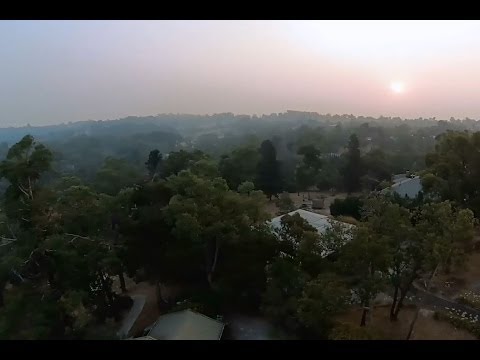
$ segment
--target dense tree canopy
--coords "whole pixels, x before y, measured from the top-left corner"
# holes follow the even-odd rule
[[[368,326],[374,297],[382,290],[393,295],[389,318],[395,322],[409,292],[423,280],[428,285],[438,272],[448,273],[463,264],[473,245],[474,213],[478,213],[478,133],[445,131],[477,128],[476,124],[466,121],[435,122],[431,120],[374,119],[361,117],[289,112],[256,118],[221,114],[205,118],[176,115],[89,124],[65,125],[63,137],[35,129],[43,143],[29,135],[0,146],[0,327],[0,339],[81,339],[113,337],[123,311],[130,307],[132,300],[120,292],[127,292],[126,276],[137,281],[149,280],[156,285],[162,312],[191,306],[213,316],[234,311],[262,312],[277,325],[301,338],[325,338],[372,337],[368,331],[347,329],[335,316],[357,304],[364,309],[359,324]],[[276,231],[267,223],[276,211],[283,214],[296,208],[289,194],[313,188],[364,193],[360,196],[334,200],[330,208],[332,216],[347,215],[357,218],[354,227],[333,220],[320,232],[299,215],[283,216]],[[412,200],[369,193],[389,184],[393,173],[423,170],[422,181],[426,195]],[[184,290],[172,304],[163,298],[159,286],[179,286]],[[113,285],[118,280],[120,289]]]
[[[448,132],[438,137],[434,152],[427,154],[426,159],[427,170],[422,178],[422,183],[426,192],[434,197],[438,197],[444,200],[451,200],[470,208],[477,214],[480,210],[480,196],[477,185],[480,179],[480,157],[479,153],[480,145],[480,133],[473,133],[473,134],[454,132]]]
[[[261,145],[259,151],[260,155],[260,159],[257,165],[256,182],[256,187],[261,190],[271,199],[272,195],[276,195],[282,190],[282,181],[279,161],[277,160],[276,151],[271,141],[265,140]]]
[[[361,153],[360,155],[359,142],[358,138],[354,133],[350,138],[348,145],[347,153],[345,154],[346,160],[346,164],[343,170],[344,176],[345,187],[348,193],[360,190],[360,178],[362,174]]]

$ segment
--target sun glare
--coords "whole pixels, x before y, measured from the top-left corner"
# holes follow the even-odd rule
[[[403,82],[395,81],[390,84],[390,88],[392,92],[396,94],[400,94],[404,92],[405,90],[405,86]]]

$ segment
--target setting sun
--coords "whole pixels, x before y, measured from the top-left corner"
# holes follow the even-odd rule
[[[403,82],[401,82],[395,81],[390,84],[390,88],[393,93],[398,94],[403,93],[405,90],[405,86]]]

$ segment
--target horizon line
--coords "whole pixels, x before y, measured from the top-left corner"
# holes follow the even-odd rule
[[[11,129],[34,128],[38,128],[54,126],[69,125],[85,122],[104,122],[117,121],[133,117],[134,118],[159,117],[162,116],[188,116],[209,117],[228,114],[237,117],[247,116],[251,118],[258,118],[291,113],[296,113],[311,114],[319,116],[328,116],[333,117],[338,116],[342,117],[347,116],[352,116],[355,118],[370,118],[374,120],[387,119],[399,119],[402,121],[427,120],[432,121],[451,121],[452,119],[456,121],[468,121],[466,120],[480,121],[477,119],[467,117],[461,118],[456,118],[452,116],[448,119],[439,119],[435,116],[429,117],[424,117],[420,116],[415,118],[409,118],[405,117],[380,115],[376,116],[370,115],[355,115],[351,113],[345,113],[341,114],[337,113],[320,113],[316,111],[298,110],[287,109],[282,112],[276,112],[257,114],[259,113],[246,113],[224,112],[202,113],[171,113],[158,113],[154,115],[127,115],[123,117],[112,119],[96,119],[80,120],[49,124],[30,125],[30,123],[23,125],[14,125],[3,127],[0,126],[0,129]]]

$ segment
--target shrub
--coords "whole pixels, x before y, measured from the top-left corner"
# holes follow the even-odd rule
[[[287,213],[291,211],[295,210],[294,202],[293,201],[290,197],[288,193],[284,192],[282,193],[281,193],[279,197],[275,202],[281,213]]]
[[[466,305],[478,310],[480,310],[480,296],[469,291],[462,293],[457,299],[458,302]]]
[[[335,199],[333,203],[330,206],[330,211],[331,215],[336,216],[342,215],[346,216],[350,216],[360,221],[361,216],[360,212],[363,205],[363,201],[358,197],[351,196],[344,199]]]

